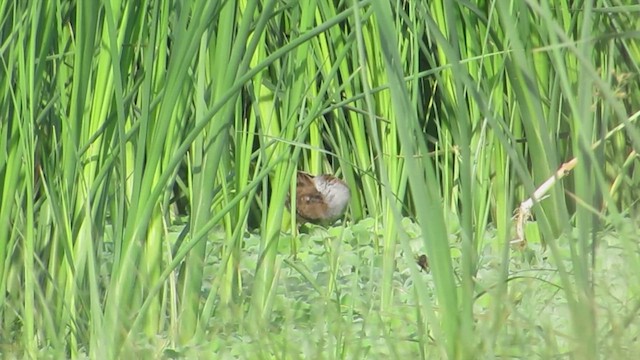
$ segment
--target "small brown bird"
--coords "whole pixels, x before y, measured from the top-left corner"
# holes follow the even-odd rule
[[[327,225],[333,223],[343,215],[349,202],[351,194],[349,188],[345,182],[331,175],[326,174],[314,176],[305,172],[298,171],[297,175],[296,196],[296,209],[297,221],[300,223],[310,222],[310,223]]]

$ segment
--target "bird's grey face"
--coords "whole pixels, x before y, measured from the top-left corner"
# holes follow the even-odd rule
[[[318,191],[323,194],[327,207],[327,217],[332,219],[340,217],[344,212],[350,200],[350,191],[347,185],[342,181],[334,177],[326,175],[321,175],[314,178],[314,183]]]

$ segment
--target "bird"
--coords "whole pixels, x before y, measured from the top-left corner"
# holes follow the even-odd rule
[[[324,174],[315,176],[302,171],[298,171],[296,185],[296,211],[297,222],[301,224],[308,223],[323,225],[329,225],[334,223],[343,215],[350,200],[351,194],[349,187],[344,181],[330,174]],[[287,202],[289,207],[290,201]]]

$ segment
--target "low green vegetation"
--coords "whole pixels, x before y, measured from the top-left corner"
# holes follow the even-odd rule
[[[168,1],[0,1],[0,282],[0,358],[141,359],[241,358],[246,359],[332,359],[633,358],[638,352],[640,289],[638,126],[640,111],[640,7],[633,1],[562,2],[557,0],[478,2],[431,1],[423,2]],[[350,185],[351,199],[346,215],[332,226],[298,225],[287,209],[288,194],[295,189],[296,170],[334,174]]]

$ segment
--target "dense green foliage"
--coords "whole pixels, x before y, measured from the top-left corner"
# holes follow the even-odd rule
[[[470,3],[441,0],[416,2],[213,1],[209,0],[120,2],[0,0],[0,353],[1,358],[180,358],[475,358],[514,357],[627,358],[639,352],[640,264],[637,209],[640,190],[638,167],[640,99],[640,6],[633,1],[503,1]],[[350,184],[353,197],[346,218],[334,227],[303,227],[301,234],[284,206],[297,170],[335,173]],[[514,210],[549,178],[554,183],[526,219],[526,241],[515,241]],[[421,271],[415,257],[427,254],[430,272]]]

